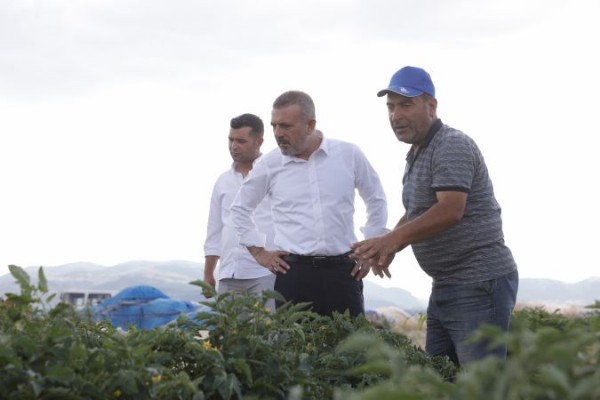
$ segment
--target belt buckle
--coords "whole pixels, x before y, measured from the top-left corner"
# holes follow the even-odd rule
[[[311,262],[312,266],[315,267],[321,267],[325,266],[324,263],[320,263],[322,262],[326,262],[327,258],[326,256],[313,256]]]

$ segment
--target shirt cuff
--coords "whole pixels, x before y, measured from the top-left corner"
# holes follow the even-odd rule
[[[260,247],[264,248],[266,243],[266,235],[255,231],[253,231],[246,234],[241,237],[239,243],[246,247]]]
[[[386,228],[363,227],[359,229],[364,236],[366,240],[367,239],[374,237],[379,236],[386,234],[390,232],[390,230]]]

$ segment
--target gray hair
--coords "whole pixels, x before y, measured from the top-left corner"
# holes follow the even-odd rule
[[[315,106],[313,101],[311,97],[307,94],[301,91],[292,90],[284,93],[277,97],[273,104],[273,109],[280,109],[292,105],[297,105],[300,107],[302,116],[307,120],[316,120]]]

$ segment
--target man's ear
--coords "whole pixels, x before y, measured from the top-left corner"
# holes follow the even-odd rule
[[[436,118],[435,117],[437,116],[437,105],[438,103],[436,98],[432,97],[431,96],[428,100],[430,113],[433,114],[429,116]]]

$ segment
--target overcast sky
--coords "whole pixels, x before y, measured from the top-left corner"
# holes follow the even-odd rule
[[[358,143],[380,174],[389,200],[390,228],[402,214],[401,177],[408,146],[397,141],[387,122],[385,99],[375,97],[396,70],[405,65],[421,66],[430,72],[437,88],[438,113],[444,122],[474,137],[485,155],[503,213],[506,241],[518,261],[521,277],[540,277],[575,282],[600,273],[597,253],[600,218],[593,203],[598,172],[596,127],[599,60],[600,0],[565,1],[327,0],[227,0],[223,1],[101,0],[3,0],[0,4],[0,274],[6,273],[8,264],[49,267],[81,260],[107,266],[133,260],[186,260],[202,262],[210,192],[215,179],[231,163],[227,147],[228,124],[231,117],[246,112],[258,113],[268,125],[273,98],[290,88],[307,91],[317,106],[317,126],[326,136]],[[399,286],[425,298],[430,283],[408,248],[393,262],[393,280],[375,280],[387,286]],[[357,227],[364,223],[364,206],[357,204]],[[268,131],[264,151],[274,148],[273,135]]]

